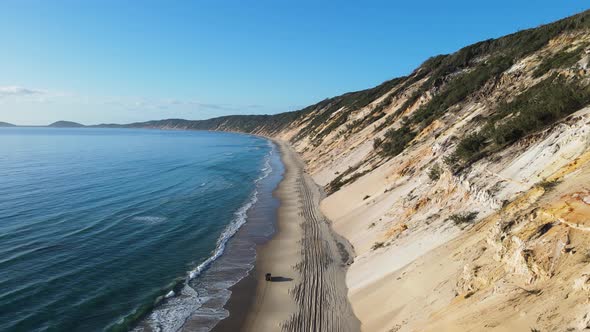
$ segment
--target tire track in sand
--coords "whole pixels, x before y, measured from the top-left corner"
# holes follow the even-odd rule
[[[282,324],[282,330],[286,332],[332,331],[360,331],[360,324],[353,312],[347,297],[347,290],[345,282],[346,267],[350,262],[351,255],[346,250],[345,240],[337,235],[331,230],[329,222],[318,209],[322,194],[320,189],[311,178],[299,168],[297,176],[297,189],[299,197],[299,213],[303,220],[300,225],[303,231],[301,242],[300,262],[294,267],[300,274],[300,282],[291,289],[289,293],[293,296],[298,306],[298,310],[287,321]]]

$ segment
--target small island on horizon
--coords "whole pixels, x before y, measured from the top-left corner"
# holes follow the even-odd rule
[[[57,121],[48,125],[47,127],[64,128],[75,128],[84,127],[86,126],[79,123],[70,121]]]

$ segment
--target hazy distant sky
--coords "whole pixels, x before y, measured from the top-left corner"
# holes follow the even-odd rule
[[[202,119],[226,114],[273,113],[294,110],[341,93],[370,87],[393,77],[407,74],[431,55],[452,52],[470,43],[550,22],[589,8],[588,2],[580,0],[412,1],[290,1],[284,0],[254,1],[52,1],[2,0],[0,4],[0,120],[20,124],[44,124],[63,119],[90,124],[109,122],[121,123],[166,118]]]

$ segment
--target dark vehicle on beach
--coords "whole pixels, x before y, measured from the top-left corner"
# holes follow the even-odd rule
[[[265,278],[266,281],[272,281],[272,277],[271,273],[266,273]]]

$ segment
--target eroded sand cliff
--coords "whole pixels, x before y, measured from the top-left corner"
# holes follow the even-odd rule
[[[322,211],[333,222],[333,228],[351,242],[357,255],[346,276],[350,300],[364,331],[479,330],[486,328],[501,330],[578,330],[590,327],[590,236],[590,184],[589,179],[590,109],[583,108],[555,123],[485,156],[457,172],[446,165],[445,160],[455,149],[460,138],[482,129],[480,118],[490,117],[499,103],[511,99],[553,74],[583,82],[588,81],[588,57],[584,54],[573,66],[552,69],[539,78],[532,74],[547,56],[578,47],[587,48],[590,36],[586,30],[561,34],[539,49],[518,60],[497,78],[422,129],[400,154],[386,158],[376,152],[373,141],[392,128],[398,128],[437,92],[428,90],[404,110],[400,108],[428,77],[418,80],[400,91],[399,85],[360,109],[342,109],[332,113],[322,126],[329,126],[340,112],[348,112],[346,120],[333,128],[319,140],[312,135],[297,136],[309,122],[304,120],[277,135],[290,140],[307,164],[307,169],[319,184],[330,186],[340,176],[344,183],[322,201]],[[390,95],[390,100],[379,119],[362,127],[362,123]],[[320,107],[307,116],[312,119],[325,110]],[[429,176],[433,168],[437,168],[438,176]]]

